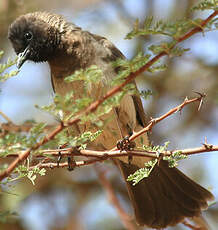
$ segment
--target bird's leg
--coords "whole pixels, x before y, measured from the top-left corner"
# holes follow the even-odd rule
[[[68,144],[64,144],[60,146],[57,148],[61,150],[58,152],[57,166],[58,168],[59,166],[59,165],[62,159],[61,149],[65,148],[67,145]]]
[[[128,163],[131,164],[132,158],[133,158],[130,152],[128,152],[134,149],[136,145],[135,142],[129,140],[129,136],[124,137],[121,141],[120,139],[117,143],[117,146],[118,150],[122,151],[120,152],[125,151],[128,153]]]
[[[60,163],[61,162],[62,156],[61,151],[60,150],[58,153],[57,166],[58,168]],[[61,149],[59,146],[58,149]]]
[[[68,159],[68,171],[70,171],[74,170],[74,169],[76,165],[76,161],[74,159],[73,153],[81,154],[80,153],[79,146],[74,147],[71,151],[71,156],[70,156],[66,159]]]
[[[73,160],[73,156],[72,158],[71,156],[67,158],[68,160],[68,171],[73,171],[75,167],[76,163],[74,159]]]

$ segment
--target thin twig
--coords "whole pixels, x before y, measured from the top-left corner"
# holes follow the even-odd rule
[[[45,150],[45,152],[41,154],[38,154],[33,157],[37,158],[41,158],[46,156],[51,157],[58,157],[59,155],[58,151],[60,152],[63,157],[74,156],[80,156],[96,158],[96,160],[101,160],[99,161],[106,160],[112,158],[117,158],[130,155],[131,154],[132,156],[158,158],[157,152],[155,151],[141,150],[136,150],[124,151],[120,152],[120,150],[106,151],[98,151],[86,149],[87,150],[82,150],[74,152],[70,147],[68,150]],[[207,144],[203,143],[201,147],[183,149],[179,150],[167,150],[160,153],[163,156],[169,156],[177,152],[180,152],[181,154],[188,155],[192,155],[201,153],[212,152],[218,151],[218,145]],[[21,154],[13,153],[12,154],[8,154],[7,157],[17,157]]]
[[[83,150],[79,150],[76,148],[70,148],[51,150],[42,150],[42,152],[33,156],[36,158],[47,157],[58,157],[61,151],[62,156],[81,156],[95,158],[84,161],[77,161],[74,167],[79,167],[95,163],[96,162],[101,162],[111,158],[115,158],[124,156],[128,156],[130,154],[133,156],[147,157],[154,158],[158,158],[157,151],[140,150],[124,151],[120,152],[115,146],[112,150],[105,151],[87,150],[89,149]],[[185,98],[184,102],[177,106],[172,109],[163,115],[157,118],[153,119],[148,125],[148,126],[136,133],[130,138],[132,140],[146,132],[151,131],[154,125],[170,116],[178,111],[181,111],[185,106],[189,104],[197,101],[201,101],[202,97],[203,96],[191,99]],[[190,155],[207,152],[211,152],[218,151],[218,146],[214,145],[208,144],[206,138],[201,147],[195,148],[186,149],[178,150],[165,151],[161,152],[161,156],[169,156],[176,152],[180,152],[181,154]],[[54,168],[59,167],[57,163],[42,163],[44,164],[39,163],[37,166],[41,168],[43,167],[48,168]],[[17,157],[17,159],[20,159],[26,151],[22,151],[24,152],[8,154],[7,157]],[[58,164],[61,167],[68,167],[67,163]],[[1,153],[1,149],[0,152]]]
[[[121,152],[117,150],[115,151],[107,151],[109,152],[101,151],[85,150],[81,150],[79,155],[77,152],[76,156],[81,156],[90,157],[93,159],[75,161],[75,167],[80,167],[96,163],[97,162],[102,162],[109,159],[122,157],[126,155],[126,157],[130,155],[134,157],[134,156],[147,157],[151,158],[158,159],[159,157],[155,151],[138,150],[128,151],[123,151]],[[159,153],[162,157],[165,156],[170,156],[175,153],[178,152],[185,155],[190,155],[208,152],[213,152],[218,151],[218,145],[212,145],[206,144],[208,145],[203,144],[201,147],[178,150],[170,150],[172,151],[167,150]],[[42,168],[47,168],[51,169],[60,167],[61,168],[69,167],[67,162],[61,163],[59,164],[50,162],[48,163],[41,163],[41,162],[36,165],[29,168],[31,169],[35,167]],[[74,156],[74,153],[69,151],[70,152],[63,152],[62,156]],[[53,156],[58,156],[57,152],[55,151],[49,153]],[[207,147],[210,146],[210,148]],[[11,155],[14,156],[16,155]]]
[[[0,110],[0,115],[9,123],[13,123],[11,119],[4,113],[1,111]]]
[[[97,173],[99,180],[101,184],[105,190],[107,194],[108,199],[113,206],[115,207],[120,218],[120,219],[127,230],[136,230],[136,225],[135,227],[132,221],[134,219],[128,215],[122,207],[118,199],[110,182],[107,178],[105,174],[106,174],[106,171],[97,165],[95,163],[95,169]]]
[[[181,104],[178,106],[173,108],[163,115],[157,118],[151,120],[148,126],[147,126],[138,132],[133,134],[129,139],[131,141],[135,139],[143,134],[152,130],[153,126],[160,122],[161,121],[165,119],[171,115],[179,111],[180,111],[187,105],[194,102],[199,101],[201,102],[204,96],[204,94],[201,95],[201,96],[191,99],[189,99],[186,97],[182,104]],[[118,148],[114,148],[113,150],[117,149]]]

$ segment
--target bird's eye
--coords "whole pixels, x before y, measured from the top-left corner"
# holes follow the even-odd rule
[[[25,39],[29,41],[31,40],[33,36],[31,32],[26,32],[24,35]]]

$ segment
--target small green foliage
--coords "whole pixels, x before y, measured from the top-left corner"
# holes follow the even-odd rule
[[[153,92],[149,89],[141,91],[140,92],[140,96],[145,100],[149,99],[153,94]]]
[[[165,43],[167,42],[162,43],[159,45],[152,45],[148,48],[154,55],[158,54],[162,52],[165,52],[172,57],[179,56],[180,56],[185,52],[189,51],[191,49],[182,48],[174,45],[176,44],[174,40],[173,42]],[[162,66],[160,66],[160,70],[156,67],[158,71],[162,71],[166,69],[166,66],[164,65]],[[152,66],[151,69],[156,68]]]
[[[0,172],[5,170],[6,168],[7,170],[8,164],[6,163],[4,163],[0,165]],[[2,182],[3,181],[0,181],[0,185]],[[1,158],[1,154],[0,156]]]
[[[5,157],[9,154],[12,153],[16,153],[17,151],[21,151],[25,149],[26,144],[27,140],[27,137],[25,135],[18,133],[8,133],[8,134],[1,138],[0,141],[0,147],[1,151],[0,153],[0,157]]]
[[[137,19],[133,29],[126,37],[127,39],[131,39],[134,37],[138,36],[155,35],[157,34],[166,36],[176,41],[178,37],[179,37],[197,25],[201,23],[201,19],[193,19],[195,20],[187,19],[182,19],[174,21],[164,22],[163,20],[155,21],[153,17],[149,17],[145,19],[145,20],[141,29]]]
[[[190,10],[218,10],[218,0],[204,0],[204,1],[199,3],[199,4],[195,6]]]
[[[11,181],[17,180],[25,177],[26,177],[30,180],[33,185],[35,185],[35,180],[37,176],[37,175],[44,176],[46,172],[46,171],[43,167],[42,169],[35,167],[31,169],[27,166],[23,165],[19,165],[15,170],[15,173],[18,173],[18,176],[15,178],[8,180]]]
[[[20,72],[17,70],[12,71],[9,73],[4,73],[7,69],[15,64],[16,64],[16,58],[15,60],[11,60],[9,57],[7,61],[5,64],[1,64],[0,62],[0,82],[4,82],[5,81],[9,78],[18,74]],[[4,53],[3,51],[0,51],[0,59],[1,59]]]
[[[156,72],[165,71],[167,67],[165,64],[160,64],[162,65],[157,65],[153,66],[148,69],[148,72],[155,73]]]
[[[186,157],[188,156],[184,154],[183,155],[181,151],[175,151],[177,152],[173,152],[170,156],[164,156],[163,159],[164,160],[168,161],[170,169],[171,168],[176,167],[178,165],[178,161],[181,160],[188,158]]]
[[[46,125],[47,124],[41,123],[37,123],[39,124],[33,124],[33,126],[27,135],[27,133],[22,133],[18,132],[14,133],[12,132],[5,135],[1,138],[0,139],[0,157],[5,157],[9,154],[18,153],[21,151],[23,151],[30,147],[34,146],[40,139],[44,137],[44,129]]]
[[[114,67],[115,68],[119,67],[120,70],[117,76],[113,79],[112,84],[113,85],[117,85],[123,82],[127,76],[131,73],[135,72],[139,69],[146,64],[151,56],[151,55],[148,54],[144,55],[140,52],[131,60],[118,59],[117,61],[113,63]]]
[[[84,96],[85,97],[75,99],[74,96],[74,92],[72,91],[63,96],[56,94],[54,98],[54,103],[53,103],[49,105],[39,107],[37,104],[36,107],[51,114],[57,118],[59,119],[57,120],[67,121],[69,120],[75,115],[82,110],[86,108],[93,102],[93,98]]]
[[[155,145],[157,146],[147,146],[143,145],[143,149],[147,151],[154,152],[156,152],[159,157],[159,155],[160,153],[166,151],[170,143],[168,140],[167,142],[165,142],[163,146]]]
[[[46,124],[44,123],[38,123],[34,125],[31,129],[29,133],[30,134],[28,139],[27,137],[27,146],[31,147],[32,146],[42,138],[43,138],[45,134],[44,133],[44,129],[46,126]]]
[[[90,132],[90,131],[82,133],[80,136],[72,138],[69,142],[69,144],[73,147],[80,146],[80,149],[85,149],[87,144],[88,143],[93,142],[102,132],[103,131],[99,130],[94,133]]]
[[[175,47],[174,48],[170,50],[170,55],[171,57],[182,56],[184,52],[186,52],[190,50],[189,48],[182,48],[177,46]]]
[[[131,39],[136,36],[140,36],[160,34],[170,36],[170,32],[169,34],[166,30],[165,32],[164,29],[166,26],[166,25],[162,20],[155,22],[153,16],[151,17],[147,17],[144,22],[142,28],[140,28],[139,21],[140,20],[136,19],[133,30],[129,33],[127,34],[126,39]]]
[[[84,70],[84,69],[79,70],[77,71],[72,75],[65,78],[65,81],[69,83],[72,82],[80,80],[84,81],[84,85],[87,91],[90,88],[92,83],[96,84],[100,82],[102,80],[103,74],[102,70],[98,67],[95,65],[93,65],[88,68]]]
[[[120,104],[120,100],[122,99],[125,94],[126,93],[122,91],[105,100],[102,104],[97,110],[98,116],[102,116],[101,115],[109,113],[112,109],[114,107],[118,106]]]
[[[82,134],[77,136],[69,135],[69,134],[68,130],[63,130],[62,132],[57,135],[55,139],[57,144],[60,145],[67,144],[68,142],[71,147],[78,147],[81,149],[85,149],[88,143],[93,142],[102,132],[103,131],[99,130],[95,132],[88,131],[83,133]]]
[[[132,181],[134,186],[138,183],[143,179],[148,177],[157,163],[159,161],[156,159],[154,159],[150,161],[149,160],[146,164],[145,162],[145,167],[143,168],[141,168],[132,174],[131,174],[128,176],[127,181]]]
[[[17,213],[13,211],[14,212],[10,211],[2,211],[4,212],[0,212],[0,222],[5,223],[7,222],[9,218],[17,217],[19,215]]]
[[[175,152],[174,152],[169,156],[164,156],[163,159],[164,160],[168,161],[169,165],[169,167],[176,167],[178,165],[178,161],[184,159],[188,158],[187,157],[187,155],[183,154],[181,153],[183,152],[177,151]],[[151,152],[156,153],[157,157],[159,157],[162,152],[164,155],[165,150],[166,152],[170,142],[168,141],[169,142],[165,142],[163,146],[158,146],[160,145],[154,146],[143,146],[143,149],[148,151]]]

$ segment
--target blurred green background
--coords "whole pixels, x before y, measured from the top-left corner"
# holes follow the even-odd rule
[[[198,104],[190,105],[183,110],[181,114],[174,115],[155,126],[151,135],[152,142],[159,145],[170,140],[170,149],[196,147],[201,146],[206,136],[209,143],[218,144],[218,47],[218,32],[214,31],[206,34],[198,34],[181,44],[184,48],[191,48],[183,56],[171,59],[165,58],[161,60],[168,66],[166,71],[154,74],[146,73],[137,80],[140,89],[149,89],[153,91],[153,96],[148,100],[144,102],[144,108],[148,117],[157,117],[183,101],[186,96],[191,97],[196,96],[195,91],[207,93],[207,97],[201,110],[197,111]],[[9,186],[0,186],[0,211],[14,211],[4,224],[0,222],[0,230],[67,230],[71,229],[80,230],[119,230],[124,229],[115,209],[109,202],[104,191],[99,182],[93,167],[85,167],[69,172],[64,169],[49,170],[46,176],[38,178],[34,187],[29,181],[23,179]],[[199,1],[193,0],[63,0],[52,0],[48,1],[40,0],[0,0],[0,49],[5,51],[3,62],[9,57],[15,56],[7,37],[8,26],[18,16],[25,13],[35,11],[50,11],[64,15],[68,21],[72,21],[83,28],[106,37],[112,41],[124,54],[127,58],[131,58],[140,51],[145,51],[147,46],[151,44],[157,44],[167,38],[161,36],[149,36],[137,38],[130,40],[124,40],[125,35],[130,31],[137,17],[143,23],[144,17],[153,15],[157,19],[162,19],[167,21],[179,19],[186,17],[206,17],[211,12],[190,12],[190,8]],[[21,124],[26,120],[32,119],[51,123],[55,121],[50,115],[36,109],[34,105],[45,105],[52,101],[53,92],[51,88],[49,68],[46,63],[34,64],[29,62],[25,64],[18,75],[1,84],[0,109],[17,124]],[[194,155],[181,162],[179,167],[193,179],[212,191],[217,199],[218,195],[218,169],[217,165],[218,159],[217,152]],[[122,205],[128,213],[132,213],[123,181],[121,180],[118,170],[110,163],[100,165],[107,171],[107,176],[110,180]],[[215,202],[208,210],[203,213],[212,229],[217,229],[218,221],[218,206]],[[182,224],[168,229],[186,229]],[[2,117],[0,122],[4,122]]]

